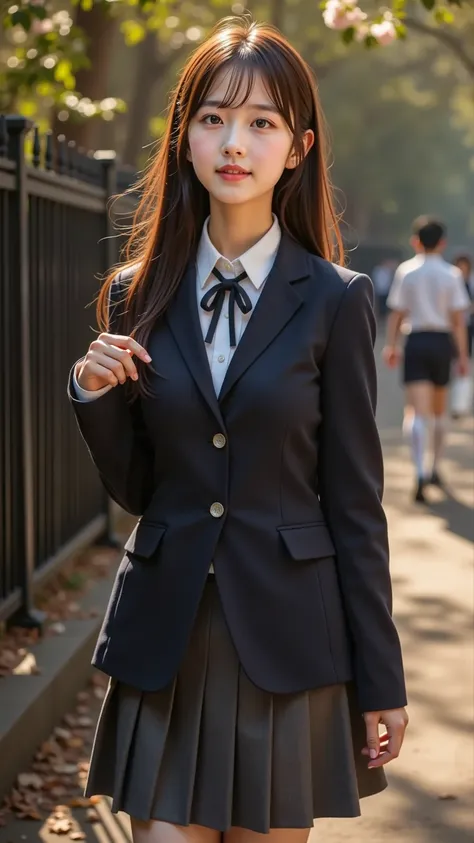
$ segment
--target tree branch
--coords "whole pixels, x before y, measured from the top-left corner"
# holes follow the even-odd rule
[[[445,29],[433,27],[415,18],[407,17],[403,19],[407,27],[424,34],[432,36],[447,47],[458,59],[474,80],[474,59],[469,54],[466,48],[459,38],[455,35],[446,31]]]

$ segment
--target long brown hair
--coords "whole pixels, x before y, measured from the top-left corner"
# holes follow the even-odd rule
[[[153,157],[138,185],[141,196],[126,249],[126,262],[111,272],[100,292],[97,305],[97,317],[101,330],[109,330],[108,309],[110,288],[119,271],[129,266],[137,266],[124,293],[121,332],[134,336],[145,348],[150,332],[157,318],[164,313],[180,282],[187,264],[195,254],[204,222],[209,213],[209,195],[197,178],[187,156],[189,123],[212,87],[219,71],[229,70],[229,83],[221,107],[233,107],[244,103],[250,96],[256,74],[260,74],[268,93],[292,132],[299,163],[295,169],[285,169],[274,190],[273,207],[283,230],[309,251],[329,260],[343,261],[343,246],[334,205],[326,155],[326,129],[314,78],[308,66],[286,39],[272,26],[255,22],[244,16],[223,19],[188,59],[170,104],[165,131],[157,155]],[[316,141],[307,155],[303,155],[302,136],[307,129],[313,129]],[[148,393],[145,365],[137,361],[141,377],[137,384],[130,384],[144,394]]]

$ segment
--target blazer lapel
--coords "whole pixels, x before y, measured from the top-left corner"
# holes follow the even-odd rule
[[[166,313],[166,319],[175,339],[180,352],[200,391],[222,427],[225,427],[214,387],[204,342],[197,308],[196,287],[196,274],[194,261],[190,261],[173,301]]]
[[[283,234],[279,249],[274,264],[246,328],[236,349],[227,371],[219,396],[219,403],[223,400],[245,371],[275,338],[302,305],[303,301],[291,283],[309,275],[306,250],[299,246],[288,234]]]

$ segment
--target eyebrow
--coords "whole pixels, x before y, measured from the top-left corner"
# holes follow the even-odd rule
[[[279,114],[278,108],[272,104],[255,104],[251,103],[246,106],[252,109],[266,112],[270,113]],[[201,104],[200,108],[206,107],[210,107],[221,108],[221,101],[217,100],[206,100]]]

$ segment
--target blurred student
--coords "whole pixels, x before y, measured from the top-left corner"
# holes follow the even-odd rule
[[[377,313],[379,317],[384,318],[387,313],[387,300],[389,293],[392,284],[397,263],[393,258],[386,258],[373,268],[372,277],[376,296],[377,306]]]
[[[453,338],[457,353],[457,371],[461,376],[468,373],[468,353],[466,315],[470,302],[460,270],[447,262],[442,257],[446,244],[446,228],[440,221],[424,215],[414,221],[410,243],[417,255],[401,264],[396,272],[387,303],[391,312],[387,325],[386,344],[382,354],[386,363],[391,369],[400,363],[401,350],[398,344],[402,322],[406,321],[410,330],[404,350],[403,382],[406,389],[405,402],[412,410],[410,425],[412,456],[416,472],[415,502],[425,502],[425,484],[443,486],[438,467],[443,448],[446,426],[446,410],[453,355]],[[425,451],[430,420],[432,420],[432,441],[433,459],[430,473],[425,473]]]
[[[470,300],[470,305],[469,309],[466,313],[466,321],[468,336],[468,356],[472,356],[474,330],[474,271],[471,257],[466,254],[459,254],[452,263],[461,271],[466,290]]]

